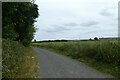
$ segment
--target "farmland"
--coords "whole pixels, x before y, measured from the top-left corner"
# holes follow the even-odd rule
[[[113,40],[111,41],[78,41],[72,42],[74,41],[64,42],[49,42],[37,43],[33,43],[33,46],[44,48],[58,53],[63,55],[68,56],[72,58],[85,63],[103,72],[108,73],[117,77],[119,77],[120,75],[120,55],[119,50],[120,46],[118,41]]]

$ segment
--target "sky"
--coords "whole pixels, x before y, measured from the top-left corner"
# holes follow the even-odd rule
[[[35,24],[38,30],[37,31],[35,34],[35,38],[33,39],[40,40],[53,40],[60,39],[58,40],[64,39],[71,40],[88,39],[96,37],[100,38],[101,37],[114,37],[118,36],[118,1],[120,0],[36,0],[36,2],[35,2],[39,7],[39,14],[40,14],[39,18],[35,19],[38,21]]]

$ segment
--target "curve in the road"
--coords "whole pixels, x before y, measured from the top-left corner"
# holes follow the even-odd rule
[[[96,70],[82,63],[75,60],[69,58],[62,55],[57,54],[53,52],[51,52],[47,50],[33,47],[33,48],[36,52],[38,57],[38,59],[40,62],[40,71],[39,75],[40,73],[40,78],[112,78],[112,76],[99,72]]]

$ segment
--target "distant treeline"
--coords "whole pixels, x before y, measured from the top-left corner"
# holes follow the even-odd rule
[[[66,42],[71,40],[50,40],[38,41],[34,40],[33,44],[35,42],[39,43],[44,42]]]
[[[44,42],[62,42],[75,41],[87,41],[92,40],[90,41],[94,40],[98,40],[100,39],[96,37],[93,39],[89,38],[91,39],[78,40],[63,40],[65,39],[59,40],[50,40],[38,41],[35,39],[34,39],[33,43],[37,43]]]
[[[95,41],[93,40],[92,40],[88,39],[90,40],[50,40],[38,41],[34,40],[33,43],[37,43],[48,42],[71,42],[84,41]]]
[[[116,37],[112,37],[104,38],[98,38],[96,37],[93,39],[89,38],[91,39],[78,40],[50,40],[38,41],[34,40],[33,43],[38,43],[42,42],[40,43],[45,42],[68,42],[73,41],[71,42],[84,41],[93,41],[106,40],[119,40],[120,38]]]

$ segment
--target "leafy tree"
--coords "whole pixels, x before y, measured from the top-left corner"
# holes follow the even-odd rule
[[[3,16],[2,20],[3,22],[2,27],[3,25],[3,33],[2,37],[6,39],[14,40],[19,41],[25,46],[28,46],[33,38],[34,37],[34,33],[36,30],[36,28],[34,26],[34,22],[36,22],[35,18],[36,19],[39,16],[38,11],[38,6],[35,4],[30,3],[32,2],[23,2],[25,3],[21,2],[22,3],[18,2],[5,2],[2,4],[2,8],[3,12],[2,10],[3,15],[1,16]]]
[[[37,42],[35,38],[34,41],[35,42]]]
[[[98,40],[97,36],[96,38],[95,36],[94,40]]]
[[[91,38],[88,40],[93,40]]]

